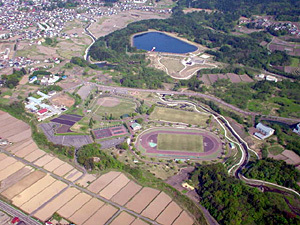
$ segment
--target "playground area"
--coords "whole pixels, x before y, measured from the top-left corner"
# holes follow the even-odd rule
[[[222,146],[221,141],[218,137],[213,134],[203,130],[197,129],[193,129],[169,128],[166,127],[162,128],[155,128],[149,129],[143,132],[138,138],[136,144],[137,148],[144,154],[152,156],[166,157],[170,158],[193,159],[197,159],[210,160],[218,158],[221,154]]]

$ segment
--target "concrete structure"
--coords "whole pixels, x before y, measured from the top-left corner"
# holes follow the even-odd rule
[[[131,128],[135,131],[140,130],[142,127],[140,124],[135,122],[136,123],[132,123],[131,126]]]
[[[297,127],[293,129],[293,133],[294,132],[300,135],[300,123],[299,123],[295,126]]]
[[[264,139],[268,138],[269,137],[274,134],[274,132],[275,130],[269,127],[262,124],[263,123],[259,123],[256,125],[256,129],[257,128],[259,132],[254,133],[254,135],[263,140]]]
[[[279,80],[277,78],[273,76],[267,75],[265,79],[268,81],[278,82],[277,81]]]

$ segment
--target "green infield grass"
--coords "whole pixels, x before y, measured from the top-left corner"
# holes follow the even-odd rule
[[[158,144],[157,149],[160,150],[164,150],[169,151],[167,150],[180,151],[201,152],[203,152],[203,137],[200,135],[179,134],[178,134],[159,133],[161,134],[158,134]]]
[[[178,122],[195,125],[205,126],[206,124],[207,119],[209,118],[208,115],[200,114],[196,112],[185,111],[167,108],[160,107],[156,107],[154,111],[151,115],[150,118],[153,120],[161,120],[173,122]]]
[[[268,148],[269,153],[274,154],[272,155],[277,155],[282,153],[284,150],[284,148],[278,145],[274,145],[276,146],[272,146]]]

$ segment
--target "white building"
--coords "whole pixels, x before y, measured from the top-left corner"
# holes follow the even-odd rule
[[[265,79],[268,81],[278,82],[277,81],[279,80],[277,78],[273,76],[267,75]]]
[[[274,132],[275,130],[269,127],[262,124],[263,123],[259,123],[256,125],[256,129],[257,128],[259,132],[254,133],[254,135],[263,140],[269,137],[274,134]]]
[[[298,134],[300,134],[300,123],[299,123],[295,126],[297,127],[293,129],[293,133],[294,132]]]

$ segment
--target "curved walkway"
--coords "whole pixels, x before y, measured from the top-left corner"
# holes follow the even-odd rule
[[[224,126],[220,121],[219,118],[223,119],[222,120],[232,133],[241,143],[234,141],[234,143],[238,145],[240,148],[242,155],[240,161],[231,167],[228,172],[230,173],[233,170],[237,178],[245,182],[246,184],[251,185],[259,183],[259,185],[264,186],[270,185],[271,186],[278,189],[284,190],[293,194],[296,194],[300,198],[300,194],[296,191],[292,189],[276,184],[269,182],[261,180],[251,179],[244,177],[241,173],[242,168],[244,168],[246,164],[247,164],[249,159],[249,155],[248,150],[252,151],[254,153],[258,156],[256,152],[249,148],[249,147],[245,141],[240,137],[230,125],[230,123],[222,116],[218,115],[215,113],[211,113],[210,110],[202,106],[200,106],[213,116],[215,120],[219,123],[224,130],[225,132],[225,136],[228,140],[233,141],[230,137],[227,136],[227,134],[226,130]],[[197,112],[200,112],[197,108],[195,104],[188,101],[164,101],[166,100],[160,98],[161,101],[169,103],[179,103],[181,102],[187,104],[194,105],[195,108]]]

